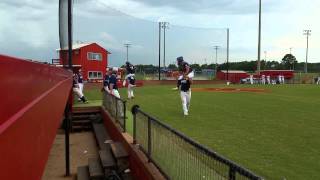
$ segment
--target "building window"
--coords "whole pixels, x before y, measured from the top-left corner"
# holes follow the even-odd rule
[[[103,54],[99,53],[88,52],[87,55],[88,60],[93,60],[102,61],[102,55]]]
[[[100,71],[88,71],[88,79],[102,79],[102,72]]]

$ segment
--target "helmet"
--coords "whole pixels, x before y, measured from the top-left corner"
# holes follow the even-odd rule
[[[184,61],[182,56],[178,57],[177,56],[177,60],[178,64],[180,64]]]

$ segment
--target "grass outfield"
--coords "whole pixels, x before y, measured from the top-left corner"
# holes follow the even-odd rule
[[[192,96],[190,114],[188,117],[183,117],[182,112],[181,101],[178,92],[172,91],[172,86],[149,86],[138,88],[135,90],[136,99],[129,101],[128,108],[135,104],[139,104],[142,110],[156,117],[201,143],[243,166],[268,179],[320,179],[320,112],[319,114],[320,101],[319,86],[311,85],[283,85],[281,86],[234,86],[237,87],[244,87],[265,88],[270,90],[270,92],[264,93],[253,93],[247,92],[233,93],[211,92],[193,92]],[[91,92],[87,93],[88,99],[96,99],[100,98],[100,93]],[[223,87],[220,85],[201,85],[201,87]],[[126,97],[125,88],[121,92],[122,97]]]

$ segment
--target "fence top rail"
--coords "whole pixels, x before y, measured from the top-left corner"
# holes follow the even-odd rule
[[[147,117],[152,121],[173,133],[184,140],[185,141],[190,144],[197,148],[199,150],[211,157],[229,166],[234,170],[242,175],[246,176],[250,178],[260,180],[264,178],[259,177],[249,170],[238,165],[234,162],[219,154],[190,138],[166,124],[160,121],[156,118],[155,118],[139,109],[139,106],[135,105],[132,108],[132,113],[135,114],[140,113]]]
[[[122,103],[126,103],[127,101],[117,97],[114,95],[107,92],[105,92],[105,94],[114,98],[117,100],[121,101]]]

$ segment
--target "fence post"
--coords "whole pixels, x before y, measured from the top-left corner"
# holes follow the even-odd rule
[[[148,162],[150,162],[151,154],[151,119],[152,118],[148,117]]]
[[[131,112],[133,115],[133,144],[136,144],[136,116],[139,106],[138,105],[134,105],[133,107],[132,105]]]
[[[115,121],[118,122],[119,122],[118,119],[118,100],[114,95],[113,98],[115,101],[116,112],[115,113]]]
[[[124,124],[123,131],[126,132],[126,101],[123,101],[123,120]]]
[[[236,173],[235,175],[236,172],[234,167],[232,166],[230,166],[229,171],[229,180],[235,180],[236,178]]]

